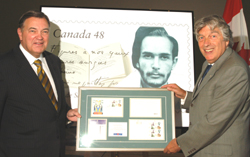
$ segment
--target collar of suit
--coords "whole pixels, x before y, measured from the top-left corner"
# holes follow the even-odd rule
[[[216,62],[212,64],[213,66],[209,71],[202,81],[200,84],[200,82],[202,78],[203,73],[204,73],[206,68],[209,63],[206,61],[204,62],[202,67],[202,71],[199,76],[197,80],[197,82],[193,91],[194,91],[193,96],[194,99],[200,91],[204,86],[215,74],[218,69],[220,69],[220,68],[224,62],[233,52],[233,50],[232,49],[228,47],[222,55]]]

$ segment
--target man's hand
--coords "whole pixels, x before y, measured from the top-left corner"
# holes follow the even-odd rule
[[[186,91],[179,87],[178,85],[174,84],[166,84],[168,85],[164,85],[160,88],[167,88],[167,90],[172,91],[176,94],[174,95],[179,98],[184,99],[186,95]]]
[[[80,112],[79,114],[77,107],[76,109],[72,109],[67,112],[67,116],[68,120],[73,121],[77,121],[77,118],[81,118]]]
[[[169,144],[168,144],[164,150],[164,153],[171,154],[173,154],[178,152],[182,149],[178,146],[176,139],[176,138],[172,140],[171,140]]]

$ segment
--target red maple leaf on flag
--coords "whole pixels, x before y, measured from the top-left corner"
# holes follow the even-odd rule
[[[240,50],[241,51],[236,52],[248,63],[246,64],[250,65],[250,50],[248,49],[244,49],[244,42]],[[239,42],[235,42],[237,43],[234,43],[233,48],[235,51],[237,46],[238,46]]]
[[[243,11],[243,8],[241,0],[227,0],[225,8],[223,15],[223,17],[225,20],[229,25],[233,33],[234,42],[233,49],[245,60],[248,65],[250,65],[250,50],[248,37],[248,33],[245,19]]]

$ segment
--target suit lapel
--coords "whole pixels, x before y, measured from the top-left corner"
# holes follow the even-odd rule
[[[193,97],[193,99],[195,99],[199,92],[200,92],[210,79],[212,79],[212,78],[214,75],[216,71],[216,67],[215,65],[211,67],[211,68],[204,78],[200,84],[198,83],[197,83],[195,91]],[[203,71],[199,77],[199,81],[200,83],[203,74],[206,68],[206,66],[204,67],[202,71]]]
[[[205,70],[205,67],[207,66],[204,66],[208,64],[206,60],[203,64],[202,69],[202,71],[199,76],[195,85],[193,92],[193,97],[196,97],[197,93],[198,86],[201,80],[203,74]]]
[[[61,77],[61,75],[59,70],[56,70],[59,68],[56,66],[59,66],[54,63],[56,62],[52,60],[54,59],[50,56],[53,55],[48,52],[45,52],[43,53],[49,68],[53,79],[56,87],[58,98],[58,111],[60,111],[61,107],[61,94],[60,96],[61,87],[59,83],[61,81],[59,80]]]
[[[14,54],[13,58],[16,64],[18,69],[19,69],[19,74],[22,80],[26,85],[27,83],[27,88],[29,88],[33,90],[39,94],[36,95],[45,96],[43,95],[47,94],[44,90],[42,85],[34,71],[25,57],[19,48],[20,47],[16,47],[14,50]]]
[[[193,94],[193,100],[194,100],[203,88],[213,77],[218,69],[220,69],[220,68],[227,59],[232,53],[233,52],[231,48],[228,47],[221,57],[217,60],[209,71],[206,75],[206,77],[204,77],[203,81],[202,81],[199,86],[199,83],[200,81],[208,63],[206,60],[203,64],[203,65],[201,74],[200,74],[195,86]]]
[[[36,74],[27,60],[23,54],[18,46],[13,50],[14,54],[13,58],[17,66],[19,73],[20,77],[22,80],[22,82],[26,84],[27,88],[29,88],[35,92],[33,93],[38,93],[35,95],[38,95],[42,100],[47,101],[49,102],[45,104],[50,104],[50,108],[54,109],[56,113],[56,111],[52,103],[42,85]]]

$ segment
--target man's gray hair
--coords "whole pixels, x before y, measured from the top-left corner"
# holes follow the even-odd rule
[[[220,30],[222,33],[224,41],[229,41],[229,45],[228,46],[232,48],[233,46],[233,42],[232,31],[231,31],[229,26],[222,17],[221,17],[217,15],[210,15],[205,17],[204,17],[200,19],[197,21],[196,22],[194,26],[194,34],[196,35],[196,39],[198,42],[198,39],[199,31],[206,26],[207,26],[212,30],[214,30],[216,28],[220,29]]]

